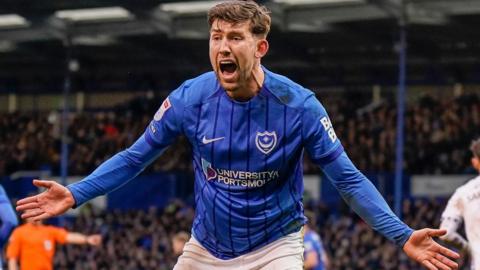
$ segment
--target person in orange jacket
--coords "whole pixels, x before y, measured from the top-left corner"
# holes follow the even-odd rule
[[[30,221],[16,228],[11,235],[7,248],[6,257],[8,261],[8,270],[52,270],[56,244],[86,244],[94,246],[100,245],[102,240],[101,236],[97,234],[93,235],[87,235],[75,232],[70,232],[63,228],[48,225],[44,225],[41,221]]]

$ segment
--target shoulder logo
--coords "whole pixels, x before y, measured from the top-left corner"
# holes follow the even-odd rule
[[[208,139],[204,136],[203,135],[202,142],[203,144],[207,144],[217,141],[224,139],[226,137],[220,137]]]
[[[337,137],[335,132],[332,126],[331,122],[329,118],[325,116],[326,117],[321,118],[320,121],[328,135],[332,143],[333,143],[336,141]]]
[[[161,120],[164,114],[171,106],[171,104],[168,98],[168,96],[163,102],[158,110],[155,114],[154,116],[154,120],[157,121]]]
[[[266,131],[262,132],[257,132],[256,136],[255,141],[257,147],[261,152],[265,154],[269,154],[275,147],[277,142],[277,136],[275,131],[270,132]]]

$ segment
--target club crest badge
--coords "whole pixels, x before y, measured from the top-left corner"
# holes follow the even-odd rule
[[[255,142],[257,147],[261,152],[265,154],[269,154],[275,147],[277,143],[277,136],[275,131],[270,132],[266,131],[264,132],[257,132],[256,139],[255,137]]]

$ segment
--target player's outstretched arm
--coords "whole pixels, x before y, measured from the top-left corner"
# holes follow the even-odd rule
[[[39,180],[35,179],[32,183],[38,187],[42,187],[46,189],[45,191],[37,195],[31,196],[18,201],[16,209],[18,211],[23,211],[22,218],[29,220],[40,220],[63,214],[69,209],[75,205],[75,201],[70,191],[62,185],[54,181]]]
[[[438,237],[445,234],[445,230],[426,229],[414,231],[398,219],[390,209],[385,201],[380,194],[369,180],[355,168],[344,152],[338,158],[323,167],[324,172],[354,211],[358,214],[373,228],[402,247],[409,257],[420,263],[428,269],[435,270],[446,270],[457,269],[458,265],[449,258],[455,259],[459,257],[458,254],[443,247],[434,241],[431,237]]]
[[[460,255],[442,246],[434,241],[432,237],[439,237],[446,234],[446,230],[432,229],[421,229],[413,232],[403,247],[404,252],[412,259],[423,265],[426,269],[433,270],[447,270],[458,269],[458,264],[451,260],[453,259],[458,259]]]

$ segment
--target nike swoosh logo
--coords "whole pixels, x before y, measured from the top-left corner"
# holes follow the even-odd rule
[[[202,139],[202,143],[205,144],[207,144],[217,141],[224,139],[226,137],[220,137],[216,138],[208,139],[204,136]]]

